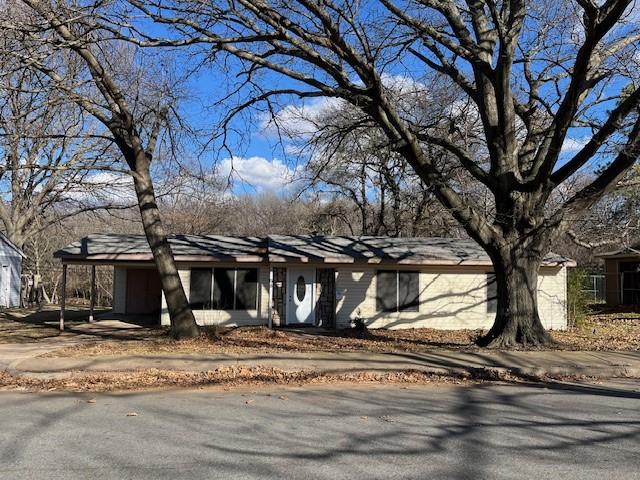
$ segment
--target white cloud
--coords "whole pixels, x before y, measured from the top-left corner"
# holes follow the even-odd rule
[[[279,128],[286,136],[293,137],[308,137],[317,132],[317,128],[318,122],[323,115],[332,109],[342,108],[344,101],[336,98],[328,97],[324,97],[306,101],[298,105],[288,104],[275,114],[275,118],[269,117],[265,117],[262,123],[262,129],[269,135],[276,135]]]
[[[261,123],[262,132],[270,136],[276,136],[279,130],[282,135],[291,139],[307,139],[316,133],[322,124],[323,117],[332,111],[339,111],[350,108],[345,100],[333,97],[320,97],[309,99],[302,99],[299,103],[286,105],[272,116],[265,115]],[[430,94],[428,86],[408,76],[402,75],[396,75],[382,74],[381,79],[384,86],[388,89],[402,111],[409,113],[415,111],[419,99],[429,98]]]
[[[561,150],[563,153],[567,153],[576,152],[580,150],[590,141],[590,137],[584,137],[576,138],[566,137]]]
[[[384,73],[381,76],[382,84],[394,94],[401,97],[407,95],[429,95],[429,87],[424,83],[405,75],[392,75]]]
[[[82,182],[69,191],[64,194],[67,199],[81,203],[94,204],[132,205],[137,202],[132,177],[121,173],[104,171],[95,173],[84,178]]]
[[[272,191],[276,192],[285,189],[291,188],[296,173],[296,169],[292,169],[278,159],[269,160],[263,157],[255,156],[246,158],[234,156],[223,160],[217,165],[216,174],[231,179],[234,184],[240,183],[253,188],[259,192],[268,191]]]
[[[290,104],[285,106],[275,114],[275,118],[265,116],[262,123],[263,130],[268,134],[276,134],[278,126],[289,137],[308,137],[317,132],[318,121],[327,113],[333,110],[346,108],[346,101],[335,97],[320,97],[311,99],[304,99],[298,104]],[[400,98],[412,95],[424,95],[428,92],[426,85],[407,76],[383,74],[381,78],[383,85]]]

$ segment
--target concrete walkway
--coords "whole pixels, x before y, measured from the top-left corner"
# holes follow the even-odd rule
[[[62,376],[75,371],[95,372],[102,371],[122,371],[155,368],[189,371],[205,371],[231,365],[276,367],[286,371],[305,370],[336,374],[367,371],[380,373],[411,369],[437,373],[458,373],[482,369],[504,369],[520,375],[586,376],[604,378],[623,377],[640,378],[640,352],[486,352],[469,352],[438,350],[424,353],[402,353],[331,352],[242,354],[176,354],[164,353],[152,354],[49,358],[35,357],[23,359],[12,365],[14,373],[43,376]]]

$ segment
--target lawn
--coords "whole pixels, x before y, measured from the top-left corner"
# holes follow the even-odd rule
[[[26,343],[54,337],[61,335],[58,326],[60,312],[58,306],[52,305],[39,309],[35,307],[31,308],[18,308],[8,309],[0,312],[0,343]],[[87,307],[69,306],[65,309],[65,324],[71,325],[88,321],[89,311]],[[105,311],[96,308],[96,314]]]
[[[141,340],[103,341],[70,347],[52,352],[50,356],[87,356],[124,354],[169,353],[234,354],[264,352],[359,351],[384,352],[419,352],[438,348],[472,350],[477,350],[474,342],[483,332],[479,330],[436,330],[432,329],[370,330],[362,334],[354,330],[320,331],[313,329],[305,330],[301,329],[293,330],[282,329],[270,330],[264,327],[245,327],[208,330],[197,340],[174,341],[162,335]],[[640,351],[640,313],[601,313],[588,316],[584,327],[551,333],[558,344],[554,348],[562,350],[615,350]]]
[[[173,353],[217,353],[296,352],[327,351],[418,352],[438,348],[476,350],[474,342],[483,332],[479,330],[436,330],[432,329],[372,330],[361,333],[354,330],[325,331],[314,329],[282,329],[270,330],[264,327],[204,329],[204,335],[197,339],[176,342],[164,335],[165,330],[144,328],[136,330],[139,336],[126,336],[115,340],[96,335],[96,341],[84,341],[80,345],[63,348],[51,354],[57,356],[89,356],[115,354],[139,354],[160,352]],[[630,312],[613,312],[599,311],[588,316],[583,326],[565,331],[553,331],[552,335],[558,344],[555,348],[563,350],[617,350],[640,351],[640,311]],[[59,311],[54,305],[43,309],[12,309],[0,313],[0,343],[21,343],[37,341],[58,336],[58,321]],[[73,326],[88,321],[88,310],[84,307],[70,306],[65,315],[69,333],[73,334]]]

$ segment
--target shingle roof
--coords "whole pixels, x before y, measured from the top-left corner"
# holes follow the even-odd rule
[[[205,257],[234,259],[241,257],[256,257],[259,262],[266,253],[266,239],[257,237],[204,236],[196,235],[171,235],[169,240],[175,257]],[[53,256],[64,259],[81,258],[108,259],[112,258],[148,260],[152,259],[150,248],[144,235],[126,234],[95,234],[83,238],[55,252]]]
[[[266,237],[249,237],[177,235],[168,237],[177,261],[196,261],[229,260],[248,262],[312,262],[342,264],[349,263],[387,263],[449,265],[491,265],[490,260],[482,248],[471,240],[433,237],[417,238],[405,238],[362,236],[345,236],[273,235]],[[53,255],[67,261],[79,260],[150,261],[152,257],[145,237],[141,235],[98,234],[86,237],[58,251]],[[545,259],[545,264],[571,264],[571,259],[550,253]]]
[[[640,256],[640,244],[636,244],[632,246],[627,246],[616,250],[602,253],[596,255],[596,257],[603,258],[628,257],[635,257]]]

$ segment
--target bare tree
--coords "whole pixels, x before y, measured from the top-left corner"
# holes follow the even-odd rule
[[[60,92],[46,88],[42,73],[22,67],[6,55],[1,61],[0,82],[0,194],[0,220],[9,239],[20,248],[35,235],[52,225],[79,213],[120,208],[130,208],[131,204],[114,201],[113,196],[102,194],[115,179],[113,154],[110,150],[112,143],[105,140],[77,106],[66,99]]]
[[[49,86],[65,94],[85,111],[104,125],[121,154],[132,176],[145,233],[159,273],[171,320],[171,333],[176,338],[198,336],[198,328],[186,297],[162,223],[151,174],[151,166],[162,131],[167,125],[175,106],[175,85],[170,82],[154,82],[153,64],[141,65],[141,59],[130,48],[110,39],[111,35],[101,31],[97,22],[102,4],[83,6],[73,3],[32,0],[20,0],[10,4],[2,22],[4,28],[14,33],[13,40],[7,46],[7,52],[20,59],[24,65],[45,74],[50,81]]]
[[[332,102],[308,112],[303,109],[287,109],[283,114],[275,116],[273,120],[282,136],[292,141],[297,151],[308,151],[308,160],[301,171],[304,192],[310,189],[325,198],[343,198],[356,209],[357,215],[349,215],[349,229],[352,234],[367,235],[412,236],[428,235],[433,236],[459,236],[458,228],[453,218],[437,200],[431,189],[415,174],[402,155],[398,154],[389,143],[387,137],[368,116],[344,101]],[[449,182],[454,183],[463,180],[452,163],[448,173]],[[399,101],[411,101],[418,91],[398,92]],[[424,145],[430,155],[438,155],[441,161],[451,162],[439,151],[430,151],[430,145]],[[444,109],[433,102],[439,116]],[[421,110],[421,105],[415,104],[415,110]],[[299,123],[306,125],[301,130]],[[427,87],[420,86],[419,91]]]
[[[519,343],[539,345],[552,341],[539,320],[537,301],[538,268],[551,246],[573,221],[593,204],[636,162],[640,148],[640,129],[637,48],[640,34],[632,0],[568,0],[535,2],[475,0],[384,0],[363,3],[355,0],[225,1],[176,0],[167,2],[130,0],[130,4],[156,21],[175,29],[162,40],[131,27],[128,35],[144,45],[170,45],[211,44],[211,59],[219,60],[222,51],[234,58],[252,94],[240,109],[278,96],[305,98],[322,96],[341,98],[364,111],[387,136],[395,151],[399,152],[474,240],[484,248],[493,262],[497,281],[498,305],[495,323],[480,343],[505,348]],[[477,151],[467,152],[454,122],[451,128],[423,123],[394,99],[382,80],[388,72],[414,78],[446,77],[478,115]],[[485,212],[450,184],[433,157],[425,153],[425,145],[434,145],[451,154],[478,185],[493,197],[494,209]],[[598,157],[607,163],[595,179],[560,205],[552,205],[554,191],[581,169],[591,168]],[[588,138],[571,156],[562,154],[566,139],[578,132]],[[271,82],[274,74],[289,78],[288,83]],[[621,99],[622,86],[631,88]],[[256,84],[263,87],[256,95]]]
[[[640,183],[640,165],[630,169],[618,183],[615,189],[603,196],[590,210],[587,214],[567,230],[567,237],[564,244],[556,250],[568,253],[580,263],[595,263],[594,254],[619,248],[636,246],[640,241],[640,191],[638,187]],[[588,182],[592,178],[586,177],[582,183]]]

